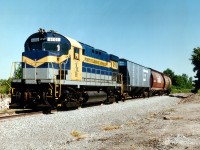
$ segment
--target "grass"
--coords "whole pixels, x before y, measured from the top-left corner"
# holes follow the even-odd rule
[[[158,114],[154,112],[149,112],[149,117],[151,118],[155,118]]]
[[[11,115],[15,113],[15,110],[10,109],[12,110],[6,109],[2,109],[4,110],[0,110],[0,113],[7,114]]]
[[[176,93],[191,93],[191,89],[184,89],[172,88],[171,94]]]
[[[122,127],[118,125],[107,125],[103,127],[103,130],[107,131],[119,129]]]
[[[172,87],[171,94],[178,93],[192,93],[191,90],[193,89],[184,89],[180,88]],[[200,95],[200,91],[199,89],[197,93]]]
[[[164,116],[163,119],[166,120],[178,120],[183,119],[183,116]]]
[[[136,124],[136,121],[132,120],[128,120],[130,121],[127,121],[126,125],[131,125]]]
[[[167,109],[166,112],[175,112],[175,109],[173,108],[169,108],[171,109]]]
[[[71,135],[72,136],[76,138],[76,140],[78,140],[83,139],[87,137],[86,134],[84,134],[79,131],[74,130],[70,133]]]

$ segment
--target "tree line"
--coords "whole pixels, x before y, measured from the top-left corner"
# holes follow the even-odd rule
[[[163,72],[163,73],[171,78],[172,82],[173,88],[180,89],[192,89],[193,87],[193,81],[192,77],[188,77],[188,76],[187,74],[177,75],[170,69],[168,68],[164,71]]]

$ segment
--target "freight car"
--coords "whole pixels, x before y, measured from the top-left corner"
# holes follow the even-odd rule
[[[170,94],[171,90],[172,82],[170,78],[171,77],[167,77],[169,76],[163,74],[165,83],[164,89],[164,93],[168,95]]]
[[[147,96],[150,90],[150,82],[151,70],[148,68],[138,64],[125,59],[120,59],[119,62],[119,71],[122,75],[123,73],[123,94],[125,95],[125,99],[129,96],[133,97],[131,98],[138,96],[143,96],[143,97]]]
[[[24,45],[24,51],[22,54],[22,62],[20,63],[22,68],[22,79],[13,79],[11,85],[12,89],[11,96],[11,108],[21,108],[42,109],[48,112],[52,109],[64,107],[78,107],[85,103],[103,102],[107,103],[111,103],[118,100],[125,99],[129,96],[135,97],[136,96],[143,96],[150,95],[149,93],[155,94],[160,93],[161,95],[165,91],[169,92],[171,85],[170,78],[162,76],[164,75],[159,76],[159,73],[151,69],[132,62],[125,59],[121,59],[117,56],[108,53],[104,51],[62,35],[52,30],[47,32],[43,29],[39,29],[39,31],[29,36]],[[160,84],[160,79],[162,83]]]
[[[170,78],[162,73],[153,69],[151,69],[151,75],[150,82],[151,84],[150,95],[157,95],[155,94],[161,95],[166,94],[168,95],[171,91],[171,89],[172,83]]]

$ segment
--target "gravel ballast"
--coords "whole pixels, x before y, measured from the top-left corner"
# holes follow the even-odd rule
[[[103,142],[98,142],[94,143],[90,142],[97,137],[102,139],[105,135],[108,136],[112,136],[115,132],[106,132],[103,128],[106,126],[117,126],[124,130],[123,125],[128,121],[141,119],[145,116],[152,112],[156,113],[177,104],[180,99],[175,97],[162,96],[160,97],[153,97],[145,99],[140,99],[128,100],[124,102],[115,103],[110,105],[103,105],[91,107],[81,108],[77,110],[70,111],[56,112],[54,114],[46,115],[42,114],[28,117],[17,118],[9,120],[5,120],[0,122],[0,143],[1,149],[6,149],[8,150],[13,149],[17,150],[40,149],[101,149],[103,146]],[[79,135],[74,134],[79,132]]]

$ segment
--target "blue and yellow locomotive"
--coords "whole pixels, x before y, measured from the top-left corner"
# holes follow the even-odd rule
[[[62,107],[76,107],[80,106],[84,103],[97,102],[106,102],[110,103],[116,99],[120,98],[121,93],[122,83],[118,68],[118,62],[119,58],[115,55],[109,54],[104,51],[98,49],[57,33],[53,31],[46,32],[44,29],[40,29],[37,33],[31,35],[26,41],[24,47],[26,48],[22,54],[22,73],[23,71],[22,79],[14,79],[12,83],[11,107],[26,108],[32,108],[49,107],[53,108]]]
[[[171,90],[171,79],[168,77],[157,71],[138,64],[133,62],[108,53],[60,34],[52,30],[47,32],[43,29],[39,29],[37,33],[31,35],[26,41],[24,47],[26,48],[22,54],[22,60],[21,64],[22,72],[22,78],[18,79],[13,79],[11,97],[11,108],[21,108],[42,109],[48,112],[52,109],[66,107],[64,108],[73,107],[78,107],[85,103],[91,103],[100,102],[111,103],[115,101],[117,102],[122,99],[124,100],[128,97],[143,96],[143,97],[157,94],[161,95],[165,93],[169,94]]]

